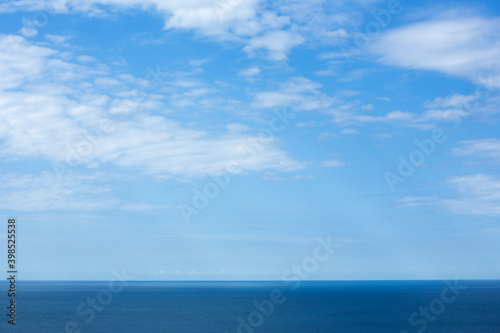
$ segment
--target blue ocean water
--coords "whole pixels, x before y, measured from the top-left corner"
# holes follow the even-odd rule
[[[470,332],[479,333],[500,332],[500,281],[461,281],[319,281],[303,282],[293,291],[292,284],[280,282],[128,282],[124,285],[111,285],[107,282],[34,282],[18,281],[16,308],[17,315],[15,328],[7,323],[7,293],[2,291],[0,298],[2,313],[0,327],[1,332],[127,332],[171,332],[175,333],[194,332],[242,333],[265,332],[281,333],[326,332],[347,333],[364,332],[430,332]],[[7,290],[7,283],[0,283],[1,290]]]

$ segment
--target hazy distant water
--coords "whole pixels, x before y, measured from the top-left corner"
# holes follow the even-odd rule
[[[279,282],[130,282],[121,292],[107,293],[108,287],[107,282],[19,282],[17,302],[17,324],[14,331],[6,322],[6,283],[0,283],[1,319],[0,332],[37,332],[98,332],[170,332],[174,333],[193,332],[272,332],[276,333],[329,332],[417,332],[417,328],[424,332],[470,332],[479,333],[500,332],[500,281],[460,281],[467,289],[459,291],[460,295],[453,299],[454,294],[444,290],[446,286],[443,281],[402,281],[396,282],[302,282],[298,290],[290,291],[290,285]],[[271,292],[274,288],[280,290],[286,298],[282,304],[274,304],[273,314],[257,312],[254,301],[269,305]],[[431,303],[436,316],[429,312],[429,320],[419,315],[414,317],[414,326],[410,325],[409,317],[421,307],[428,309]],[[95,298],[101,289],[101,301],[107,304],[94,311],[95,317],[91,318],[91,309],[86,302]],[[65,324],[76,325],[74,330],[65,330]],[[245,321],[246,327],[238,323],[238,317]],[[256,325],[248,325],[248,316],[253,313],[250,322]],[[77,313],[78,305],[83,316]],[[105,298],[112,294],[112,301]]]

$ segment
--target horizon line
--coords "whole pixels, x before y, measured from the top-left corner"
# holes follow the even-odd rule
[[[121,280],[128,282],[271,282],[275,283],[298,282],[388,282],[433,281],[457,280],[478,281],[500,281],[500,278],[443,278],[441,279],[361,279],[339,280],[299,280],[301,281],[293,280],[288,281],[278,280]],[[113,279],[103,280],[38,280],[32,279],[28,280],[22,279],[16,279],[16,282],[108,282]],[[6,279],[1,281],[4,283],[10,283]]]

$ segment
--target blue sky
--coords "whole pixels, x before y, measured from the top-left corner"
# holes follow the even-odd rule
[[[281,280],[284,272],[313,255],[318,239],[333,239],[338,246],[328,260],[319,263],[307,279],[400,279],[499,278],[500,232],[500,139],[498,130],[500,99],[500,9],[497,1],[423,1],[333,0],[329,1],[189,0],[56,0],[25,0],[0,3],[0,211],[5,220],[13,215],[19,219],[19,270],[21,279],[107,280],[123,268],[138,280]],[[0,241],[5,244],[6,234],[2,230]]]

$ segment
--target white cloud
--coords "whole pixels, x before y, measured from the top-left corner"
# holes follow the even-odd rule
[[[477,96],[473,94],[468,95],[456,94],[456,93],[449,96],[443,97],[438,97],[431,101],[426,101],[423,105],[427,108],[465,108],[473,102],[477,101]]]
[[[328,96],[319,90],[321,85],[308,79],[301,77],[294,77],[283,83],[278,91],[264,92],[260,92],[256,94],[255,99],[251,106],[258,108],[289,107],[297,111],[312,110],[323,110],[331,106],[336,101],[335,98]]]
[[[284,60],[292,48],[305,42],[322,45],[337,46],[351,36],[349,32],[363,23],[363,17],[367,10],[367,5],[372,5],[383,0],[324,1],[320,0],[305,1],[295,0],[265,2],[261,0],[105,0],[18,0],[0,4],[0,12],[27,11],[47,11],[50,20],[52,12],[60,14],[84,13],[90,16],[106,17],[115,15],[118,11],[134,9],[157,12],[164,17],[164,28],[190,30],[218,41],[231,41],[245,45],[245,49],[251,56],[263,49],[270,59]],[[35,35],[39,32],[26,26],[23,36]],[[144,43],[161,43],[160,39],[147,39]]]
[[[489,18],[478,16],[472,17],[460,14],[455,11],[451,12],[429,20],[408,25],[386,32],[370,46],[372,52],[380,56],[382,61],[387,64],[410,68],[436,71],[447,74],[467,78],[478,84],[483,84],[490,87],[500,87],[500,40],[500,18]]]
[[[448,207],[451,210],[457,213],[467,214],[488,215],[500,216],[500,179],[494,176],[488,175],[478,174],[476,175],[450,178],[449,182],[456,190],[458,193],[458,198],[445,200],[444,202]]]
[[[239,75],[246,76],[251,76],[258,75],[261,71],[258,67],[254,66],[253,67],[247,68],[240,71],[239,70]]]
[[[40,175],[26,174],[8,174],[1,177],[0,184],[0,208],[4,209],[28,211],[51,210],[71,210],[75,209],[88,210],[92,210],[112,207],[117,205],[120,201],[109,197],[110,186],[94,183],[103,179],[102,175],[98,174],[94,175],[74,175],[61,183],[55,174],[45,172]],[[92,186],[88,182],[93,182]]]
[[[487,95],[482,92],[477,94],[465,95],[455,94],[444,97],[439,97],[424,103],[425,108],[433,108],[420,113],[396,110],[384,114],[364,113],[365,109],[370,111],[375,108],[371,104],[365,105],[358,101],[340,103],[328,111],[333,115],[333,122],[342,125],[369,123],[383,123],[416,128],[426,130],[434,127],[441,122],[458,124],[462,120],[472,115],[480,116],[482,114],[487,114],[492,112],[494,105],[499,104],[492,98],[487,101],[482,101]]]
[[[381,114],[376,112],[375,107],[371,104],[367,104],[357,99],[348,102],[344,98],[359,95],[357,91],[342,91],[332,97],[321,91],[322,86],[318,83],[303,77],[292,77],[280,85],[279,89],[272,91],[262,91],[255,94],[255,98],[251,106],[255,108],[265,108],[286,107],[296,111],[321,111],[331,115],[333,123],[343,126],[363,124],[378,123],[417,128],[427,130],[435,127],[438,122],[455,122],[471,115],[472,109],[468,112],[451,107],[464,100],[475,102],[474,107],[477,108],[479,97],[470,98],[466,97],[462,99],[455,96],[440,98],[425,103],[426,106],[450,106],[449,108],[426,110],[420,113],[397,110]],[[313,125],[312,123],[301,122],[296,126],[301,127]],[[357,134],[352,131],[348,134]]]
[[[62,44],[72,38],[72,36],[64,35],[60,35],[46,34],[45,37],[50,41],[56,44]]]
[[[137,168],[151,174],[196,176],[223,172],[230,161],[239,161],[243,170],[258,171],[269,169],[284,171],[290,171],[301,168],[301,164],[288,157],[286,153],[278,149],[273,145],[264,146],[261,150],[256,153],[254,158],[249,158],[249,153],[245,153],[240,149],[247,140],[247,135],[230,133],[218,135],[211,135],[203,131],[183,129],[179,123],[173,122],[160,117],[146,116],[148,117],[138,117],[131,121],[116,123],[116,129],[103,147],[96,150],[96,157],[104,163],[110,162],[125,167]]]
[[[32,80],[40,77],[42,73],[46,61],[49,57],[58,53],[58,51],[51,49],[30,44],[22,37],[11,35],[0,35],[0,67],[0,89],[8,89],[17,88],[28,80],[28,78]]]
[[[495,161],[500,162],[500,139],[492,138],[487,139],[469,140],[460,142],[460,147],[454,148],[453,151],[454,154],[463,156],[467,155],[476,156],[483,158],[491,159]]]
[[[251,129],[250,127],[243,124],[235,123],[233,123],[228,125],[225,127],[229,130],[228,131],[237,133],[246,132],[250,131]]]
[[[142,33],[135,33],[131,35],[131,40],[141,45],[160,45],[165,43],[165,40],[161,38],[153,38],[150,34]]]
[[[313,176],[309,174],[307,175],[297,175],[293,176],[292,180],[309,180],[314,179],[314,176]]]
[[[272,2],[276,11],[291,18],[295,28],[310,42],[331,46],[336,46],[345,41],[349,36],[351,31],[363,23],[363,17],[367,11],[367,5],[373,5],[378,2],[382,2],[382,0],[336,0],[332,1],[316,0],[302,1],[304,0],[276,0]]]
[[[343,59],[347,57],[346,53],[340,52],[329,52],[327,53],[323,53],[319,55],[319,59],[323,59],[321,60],[328,59]]]
[[[94,83],[97,85],[103,85],[107,86],[111,85],[112,86],[116,85],[120,85],[120,81],[116,79],[112,78],[104,77],[99,77],[95,79]]]
[[[338,81],[341,82],[349,82],[358,81],[364,77],[369,71],[370,70],[364,69],[357,69],[349,72],[343,77],[338,78]]]
[[[288,31],[283,31],[280,30],[268,32],[263,35],[252,38],[244,48],[245,51],[251,55],[254,55],[257,50],[262,49],[267,50],[269,57],[274,60],[286,60],[288,54],[292,48],[303,43],[306,40],[301,36],[299,34]]]
[[[80,62],[86,63],[95,61],[97,60],[93,57],[86,55],[79,55],[81,56],[77,56],[76,60]]]
[[[58,13],[83,12],[92,15],[108,15],[106,6],[112,6],[119,9],[127,9],[133,7],[145,10],[153,9],[165,16],[165,29],[182,29],[193,30],[201,34],[212,37],[218,40],[227,40],[246,43],[245,50],[251,54],[260,49],[266,49],[271,59],[280,60],[286,59],[286,55],[292,47],[296,46],[303,42],[303,38],[297,33],[280,30],[291,23],[289,16],[281,16],[272,11],[260,10],[260,0],[150,0],[143,1],[135,0],[91,0],[81,1],[73,0],[57,1],[47,0],[43,1],[26,0],[22,1],[16,1],[0,6],[0,11],[29,10],[43,10],[54,11]],[[161,40],[140,37],[138,42],[145,43],[161,43]]]
[[[229,161],[239,161],[243,172],[267,170],[290,171],[302,168],[302,164],[290,158],[287,153],[277,147],[278,139],[263,146],[250,159],[248,151],[242,150],[253,132],[243,133],[231,130],[213,133],[197,129],[187,128],[180,123],[162,116],[149,114],[151,109],[158,111],[165,107],[162,97],[151,93],[135,96],[130,87],[143,81],[130,76],[112,77],[105,72],[61,60],[56,50],[35,46],[20,37],[3,36],[0,40],[0,62],[9,65],[0,67],[5,77],[10,79],[0,83],[0,155],[7,159],[15,158],[36,157],[68,165],[95,167],[103,163],[138,170],[142,172],[164,177],[174,176],[193,177],[224,171]],[[188,84],[184,95],[192,99],[210,92],[196,85]],[[106,131],[102,129],[101,122],[106,119],[113,124],[113,130]],[[87,82],[96,82],[95,86],[83,82],[82,78]]]
[[[408,121],[412,120],[415,116],[416,115],[410,112],[404,112],[397,110],[398,111],[394,111],[390,112],[383,116],[360,115],[356,116],[356,119],[362,122],[377,122],[398,121]]]
[[[452,212],[460,214],[485,215],[492,216],[500,216],[500,178],[491,175],[477,174],[468,176],[452,177],[446,181],[455,191],[455,195],[449,198],[439,197],[406,197],[398,201],[404,206],[418,206],[429,205],[444,208]]]
[[[346,163],[340,161],[334,160],[328,160],[321,163],[323,164],[320,164],[324,167],[341,167],[346,165]]]
[[[381,115],[361,114],[355,109],[362,109],[364,108],[357,103],[347,103],[329,111],[333,116],[333,123],[345,126],[349,125],[368,124],[379,123],[391,125],[417,128],[426,130],[435,127],[434,123],[429,120],[431,120],[426,114],[420,115],[410,112],[404,112],[399,110],[393,111]],[[348,133],[352,135],[356,133]]]
[[[397,201],[404,207],[415,207],[427,205],[432,205],[436,203],[439,199],[440,198],[430,197],[414,197],[408,196],[400,199]]]
[[[433,122],[442,121],[449,122],[464,118],[470,115],[470,113],[460,110],[428,110],[424,112],[421,118],[421,122]]]

